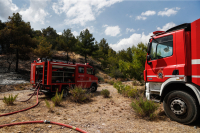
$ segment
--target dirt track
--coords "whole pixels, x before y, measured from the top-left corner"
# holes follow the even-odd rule
[[[91,133],[125,133],[150,132],[154,133],[159,132],[181,132],[179,133],[187,132],[196,133],[200,132],[200,124],[190,125],[185,125],[172,121],[164,115],[162,120],[150,121],[139,118],[130,107],[131,99],[122,96],[118,94],[116,90],[113,86],[106,84],[101,84],[92,101],[90,103],[82,104],[78,104],[71,102],[67,99],[65,99],[60,107],[54,107],[54,113],[50,113],[45,105],[45,99],[48,99],[50,102],[50,98],[46,97],[43,95],[39,96],[39,100],[40,102],[38,106],[30,110],[9,116],[0,117],[0,125],[10,123],[20,122],[24,121],[43,120],[48,120],[62,123],[72,125],[87,131]],[[5,132],[21,132],[25,133],[29,132],[54,133],[76,132],[74,130],[55,125],[45,124],[32,124],[28,125],[21,125],[10,127],[5,127],[0,129],[0,132],[4,133]],[[15,105],[11,106],[6,106],[0,99],[0,114],[2,114],[21,109],[34,105],[36,101],[34,96],[30,101],[27,105],[27,103],[15,102]],[[29,94],[33,91],[26,90],[24,91],[15,91],[3,93],[0,94],[0,98],[11,93],[15,94],[19,93],[18,100],[26,99],[28,98],[27,94]],[[111,93],[112,98],[105,99],[100,95],[101,89],[108,89]],[[194,127],[196,125],[197,129]]]

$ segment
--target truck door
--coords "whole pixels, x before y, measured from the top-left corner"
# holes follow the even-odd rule
[[[93,80],[94,83],[93,69],[94,68],[89,67],[85,68],[87,69],[87,73],[86,77],[87,83],[87,88],[90,88]]]
[[[147,76],[146,80],[148,81],[146,82],[163,82],[167,80],[168,78],[175,77],[175,75],[173,75],[173,71],[175,70],[176,66],[176,59],[175,44],[175,40],[174,42],[175,37],[175,33],[173,33],[166,35],[166,34],[158,38],[159,37],[154,37],[156,38],[152,39],[150,50],[150,55],[151,59],[146,64]],[[157,87],[160,88],[160,85]]]
[[[77,79],[77,85],[83,87],[81,88],[86,88],[87,87],[86,76],[86,70],[84,69],[87,69],[83,66],[78,66],[78,72],[77,76],[78,74]]]

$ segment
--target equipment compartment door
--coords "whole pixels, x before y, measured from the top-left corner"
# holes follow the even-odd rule
[[[171,77],[175,77],[175,75],[172,75],[172,74],[176,67],[176,61],[175,42],[175,33],[170,33],[172,34],[164,35],[162,37],[156,38],[156,37],[152,40],[151,45],[150,52],[151,60],[147,62],[149,62],[149,64],[146,63],[147,77],[147,82],[163,82],[167,80],[167,79]]]

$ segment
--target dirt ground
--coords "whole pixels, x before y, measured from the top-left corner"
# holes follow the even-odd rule
[[[163,114],[163,119],[159,119],[152,121],[146,120],[138,117],[130,106],[131,100],[132,99],[121,96],[113,86],[108,84],[101,84],[98,88],[97,92],[95,92],[91,102],[83,104],[79,104],[71,102],[67,99],[63,99],[62,106],[52,108],[54,109],[54,113],[49,112],[45,104],[45,99],[50,100],[50,98],[43,95],[39,95],[39,105],[27,111],[18,113],[13,115],[0,117],[0,125],[11,123],[27,121],[43,120],[47,120],[71,125],[77,127],[86,131],[90,133],[149,133],[167,133],[171,132],[184,133],[196,133],[200,132],[200,122],[192,125],[185,125],[172,121]],[[32,132],[43,133],[74,133],[78,132],[71,129],[56,125],[46,124],[31,124],[27,125],[20,125],[9,127],[5,127],[0,129],[0,133],[28,133]],[[29,107],[36,103],[36,95],[27,103],[17,102],[11,106],[6,106],[1,99],[0,102],[0,114],[2,114],[15,111]],[[30,97],[27,95],[33,92],[29,90],[24,90],[22,91],[11,91],[3,93],[0,93],[0,99],[10,94],[19,94],[17,100],[24,100]],[[104,98],[100,95],[101,89],[108,89],[111,93],[111,98]]]

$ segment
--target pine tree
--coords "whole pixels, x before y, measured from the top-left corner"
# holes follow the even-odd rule
[[[98,46],[93,44],[95,43],[94,42],[95,38],[94,39],[92,33],[91,35],[88,29],[81,31],[79,38],[78,36],[77,50],[79,53],[85,57],[85,63],[87,63],[87,56],[91,56],[93,53],[94,52],[98,50]]]
[[[14,49],[16,56],[16,73],[18,70],[18,60],[21,59],[26,60],[30,58],[29,55],[33,47],[36,47],[36,43],[35,39],[32,39],[30,35],[31,35],[31,27],[29,22],[25,22],[22,20],[22,16],[18,13],[13,13],[13,16],[9,16],[8,19],[9,19],[7,23],[6,21],[6,27],[0,31],[0,36],[1,41],[3,41],[5,46],[7,50],[12,49]],[[11,50],[12,52],[14,51],[12,50]],[[8,50],[7,53],[9,52]]]
[[[50,57],[52,56],[52,51],[51,50],[52,46],[53,45],[48,42],[47,41],[45,37],[44,36],[40,36],[38,39],[38,43],[39,42],[37,46],[38,47],[33,50],[35,55],[36,55],[41,58]]]

